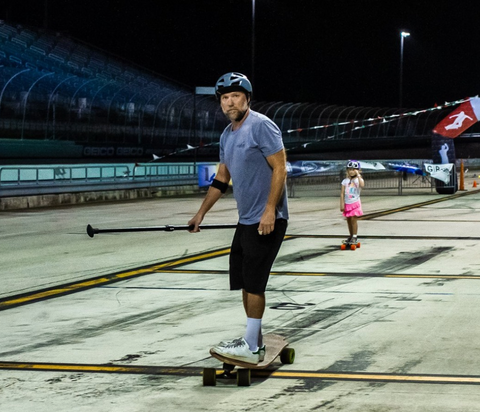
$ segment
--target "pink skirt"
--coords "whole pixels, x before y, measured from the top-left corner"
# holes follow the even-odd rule
[[[362,216],[363,212],[360,200],[352,204],[345,204],[344,209],[343,216],[348,217],[358,216]]]

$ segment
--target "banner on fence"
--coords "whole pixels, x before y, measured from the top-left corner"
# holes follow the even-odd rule
[[[206,187],[210,186],[212,182],[216,175],[218,169],[218,165],[214,164],[199,164],[198,167],[198,183],[200,188]]]
[[[426,172],[430,174],[430,176],[447,184],[450,182],[451,172],[453,168],[454,164],[451,163],[440,164],[424,164]]]

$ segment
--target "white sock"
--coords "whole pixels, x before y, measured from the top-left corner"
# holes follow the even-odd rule
[[[262,319],[247,318],[247,323],[245,335],[244,337],[249,346],[249,349],[253,352],[258,351],[258,345],[259,339],[261,335],[261,327]]]

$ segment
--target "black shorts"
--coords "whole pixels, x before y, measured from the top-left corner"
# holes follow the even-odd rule
[[[233,290],[243,289],[249,293],[257,294],[265,292],[270,273],[271,268],[283,241],[286,231],[288,223],[286,219],[276,219],[275,224],[274,231],[268,235],[258,235],[258,228],[259,224],[249,225],[238,224],[232,243],[230,255],[230,289]]]

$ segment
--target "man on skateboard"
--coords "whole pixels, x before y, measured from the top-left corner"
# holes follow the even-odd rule
[[[287,175],[286,158],[281,132],[274,122],[265,116],[250,109],[252,86],[247,77],[240,73],[230,72],[220,77],[216,83],[215,90],[223,112],[231,122],[225,129],[220,138],[220,163],[217,174],[210,187],[202,204],[197,213],[187,224],[195,226],[191,232],[197,232],[204,217],[226,190],[231,178],[239,216],[239,220],[232,243],[229,263],[230,290],[242,290],[243,305],[247,318],[246,330],[244,336],[230,341],[222,342],[213,348],[214,352],[222,356],[255,365],[264,358],[265,350],[262,332],[262,320],[265,308],[265,292],[271,268],[280,248],[287,228],[288,210],[285,184]]]

